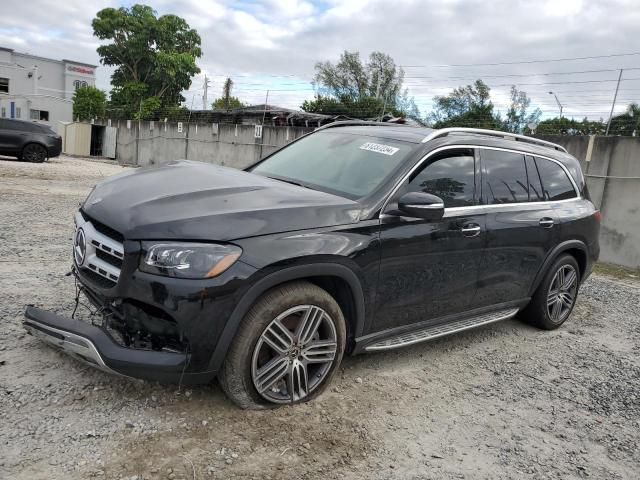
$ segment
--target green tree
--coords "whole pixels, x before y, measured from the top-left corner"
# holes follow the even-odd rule
[[[419,119],[420,114],[413,98],[409,98],[407,90],[402,91],[404,72],[402,68],[398,67],[390,56],[381,52],[372,52],[366,63],[362,61],[358,52],[344,51],[336,64],[328,61],[315,63],[316,72],[313,83],[318,93],[314,100],[305,101],[302,107],[305,111],[317,113],[341,114],[356,118],[379,118],[383,113],[391,113],[398,116],[412,116]]]
[[[503,123],[503,129],[509,132],[516,133],[523,133],[528,124],[532,123],[537,124],[542,114],[541,110],[538,108],[530,112],[529,109],[531,101],[524,91],[520,91],[513,85],[510,92],[511,98],[511,102],[506,114],[506,117]]]
[[[476,80],[474,84],[456,88],[449,94],[444,96],[437,96],[433,98],[434,108],[427,119],[435,128],[458,127],[466,127],[496,129],[502,128],[502,122],[500,118],[494,111],[494,106],[490,98],[490,88],[481,80]]]
[[[200,71],[195,60],[201,56],[201,39],[197,32],[189,27],[185,20],[175,15],[164,15],[159,17],[151,7],[137,4],[129,8],[106,8],[98,12],[92,23],[94,34],[98,39],[109,42],[98,47],[97,51],[103,65],[116,67],[112,77],[113,89],[111,93],[110,111],[124,118],[157,118],[159,110],[179,105],[184,99],[180,93],[191,86],[192,77]]]
[[[301,107],[302,110],[311,113],[317,113],[335,116],[342,115],[353,118],[364,119],[376,118],[382,115],[384,104],[384,100],[369,96],[353,99],[346,97],[339,99],[317,95],[314,100],[308,100],[304,101]],[[388,109],[389,112],[394,109]]]
[[[104,92],[93,86],[79,87],[74,93],[73,98],[73,118],[84,121],[88,121],[94,118],[101,118],[105,116],[106,96]]]
[[[620,135],[627,136],[638,135],[640,132],[640,107],[637,103],[633,103],[628,106],[624,114],[617,115],[612,118],[609,133],[611,135]]]
[[[554,117],[556,118],[546,119],[540,122],[536,129],[536,134],[545,135],[589,135],[604,134],[606,130],[606,125],[602,120],[598,121],[593,121],[589,120],[585,117],[581,122],[574,119]]]
[[[223,85],[222,97],[215,99],[212,105],[212,109],[230,110],[234,109],[241,108],[245,105],[236,97],[232,96],[233,81],[228,77]]]

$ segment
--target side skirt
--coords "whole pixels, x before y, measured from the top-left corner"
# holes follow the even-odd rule
[[[444,317],[440,320],[403,327],[378,333],[357,339],[355,353],[389,350],[439,338],[448,335],[460,332],[514,317],[522,307],[528,303],[529,299],[518,302],[494,306],[490,309],[485,309],[467,312],[452,316]]]

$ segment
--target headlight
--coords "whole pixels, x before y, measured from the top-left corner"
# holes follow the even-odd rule
[[[140,270],[149,273],[181,278],[199,279],[216,277],[229,268],[240,256],[242,251],[239,247],[231,245],[191,243],[172,243],[168,244],[142,244],[146,253],[139,266]]]

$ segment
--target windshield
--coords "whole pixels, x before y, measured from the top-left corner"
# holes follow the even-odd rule
[[[366,196],[379,186],[392,171],[399,166],[416,145],[406,142],[331,130],[318,132],[304,138],[277,152],[250,170],[255,173],[266,176],[342,194],[350,198],[358,198]]]

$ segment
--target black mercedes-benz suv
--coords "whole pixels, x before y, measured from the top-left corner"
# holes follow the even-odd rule
[[[557,328],[572,314],[579,288],[597,259],[600,212],[592,205],[578,161],[559,146],[538,139],[492,131],[456,128],[438,130],[362,122],[345,122],[324,126],[242,171],[191,161],[177,161],[159,167],[138,169],[106,179],[94,188],[75,216],[76,229],[73,248],[73,274],[101,320],[98,326],[28,306],[24,325],[30,333],[106,371],[153,380],[189,383],[209,382],[217,377],[228,396],[238,405],[252,408],[305,401],[323,391],[345,355],[392,349],[517,316],[545,329]]]
[[[49,158],[56,157],[62,152],[62,138],[47,125],[31,122],[4,118],[0,118],[0,155],[13,156],[19,159],[38,163],[43,162]]]

